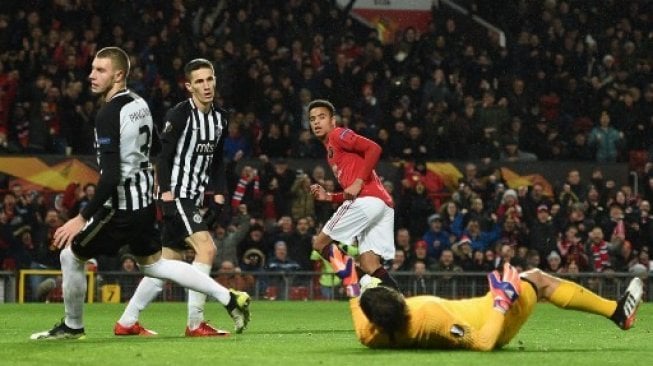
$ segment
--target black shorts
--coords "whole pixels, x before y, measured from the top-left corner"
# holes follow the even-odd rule
[[[183,250],[189,248],[185,241],[185,239],[194,233],[204,231],[208,231],[208,227],[200,210],[196,205],[193,199],[178,198],[170,202],[165,202],[159,201],[163,214],[162,233],[161,237],[162,245],[166,247],[178,250]]]
[[[73,252],[78,256],[84,258],[91,258],[101,255],[116,255],[122,246],[129,245],[131,254],[138,256],[149,256],[161,250],[160,236],[155,226],[155,206],[151,205],[145,208],[133,211],[119,210],[103,207],[99,209],[75,238],[72,245]]]

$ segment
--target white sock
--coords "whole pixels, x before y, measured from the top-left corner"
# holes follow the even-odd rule
[[[129,302],[122,315],[118,321],[122,326],[129,327],[133,325],[138,321],[140,313],[147,306],[161,293],[163,285],[165,281],[161,279],[149,277],[144,277],[140,282],[136,290],[129,301]]]
[[[226,306],[229,302],[230,298],[229,290],[219,284],[207,275],[201,272],[189,264],[181,261],[175,260],[161,259],[155,263],[148,265],[142,265],[141,270],[148,276],[170,280],[178,284],[183,287],[209,295],[217,300],[222,304]]]
[[[65,317],[64,321],[67,326],[74,329],[80,329],[84,327],[83,318],[83,309],[85,297],[87,290],[87,284],[85,272],[85,263],[77,258],[69,247],[65,247],[60,254],[60,258],[63,281],[63,292],[65,312]]]
[[[204,321],[204,308],[206,301],[206,295],[202,293],[191,290],[188,291],[188,327],[193,330],[199,327],[200,323]],[[199,271],[209,276],[212,266],[210,265],[195,261],[192,266]]]

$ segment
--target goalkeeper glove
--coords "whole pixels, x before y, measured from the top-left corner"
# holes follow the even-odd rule
[[[490,290],[494,298],[494,308],[498,311],[504,314],[509,310],[512,305],[518,298],[521,291],[521,283],[518,271],[507,263],[505,263],[503,269],[503,274],[502,278],[496,270],[488,274],[488,278]]]

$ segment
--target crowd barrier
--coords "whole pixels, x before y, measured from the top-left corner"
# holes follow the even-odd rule
[[[335,277],[317,272],[261,272],[213,273],[212,277],[227,287],[249,292],[255,300],[287,300],[298,301],[321,300],[342,300],[347,299],[345,289],[340,285],[332,286],[324,285],[334,282]],[[432,272],[419,278],[412,272],[398,272],[394,274],[406,296],[419,295],[434,295],[445,298],[454,299],[481,296],[488,291],[486,273],[470,272]],[[0,272],[0,302],[62,302],[60,271],[44,270],[23,270],[18,272]],[[128,301],[143,275],[139,273],[113,272],[87,272],[88,281],[87,302],[119,303]],[[622,295],[633,275],[628,273],[579,273],[579,274],[559,276],[581,284],[602,296],[614,299]],[[187,290],[173,283],[167,282],[157,301],[186,301]],[[653,301],[651,274],[644,278],[646,285],[644,301]]]

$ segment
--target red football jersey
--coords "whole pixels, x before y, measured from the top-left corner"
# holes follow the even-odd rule
[[[389,207],[393,207],[393,203],[392,198],[385,189],[380,179],[374,170],[380,154],[380,147],[374,142],[360,135],[349,129],[338,127],[329,133],[326,140],[327,160],[340,186],[344,188],[349,187],[358,178],[363,179],[364,183],[362,188],[358,196],[371,196],[376,197],[384,201]],[[373,159],[369,156],[366,162],[366,152],[370,155],[375,150],[379,151]]]

